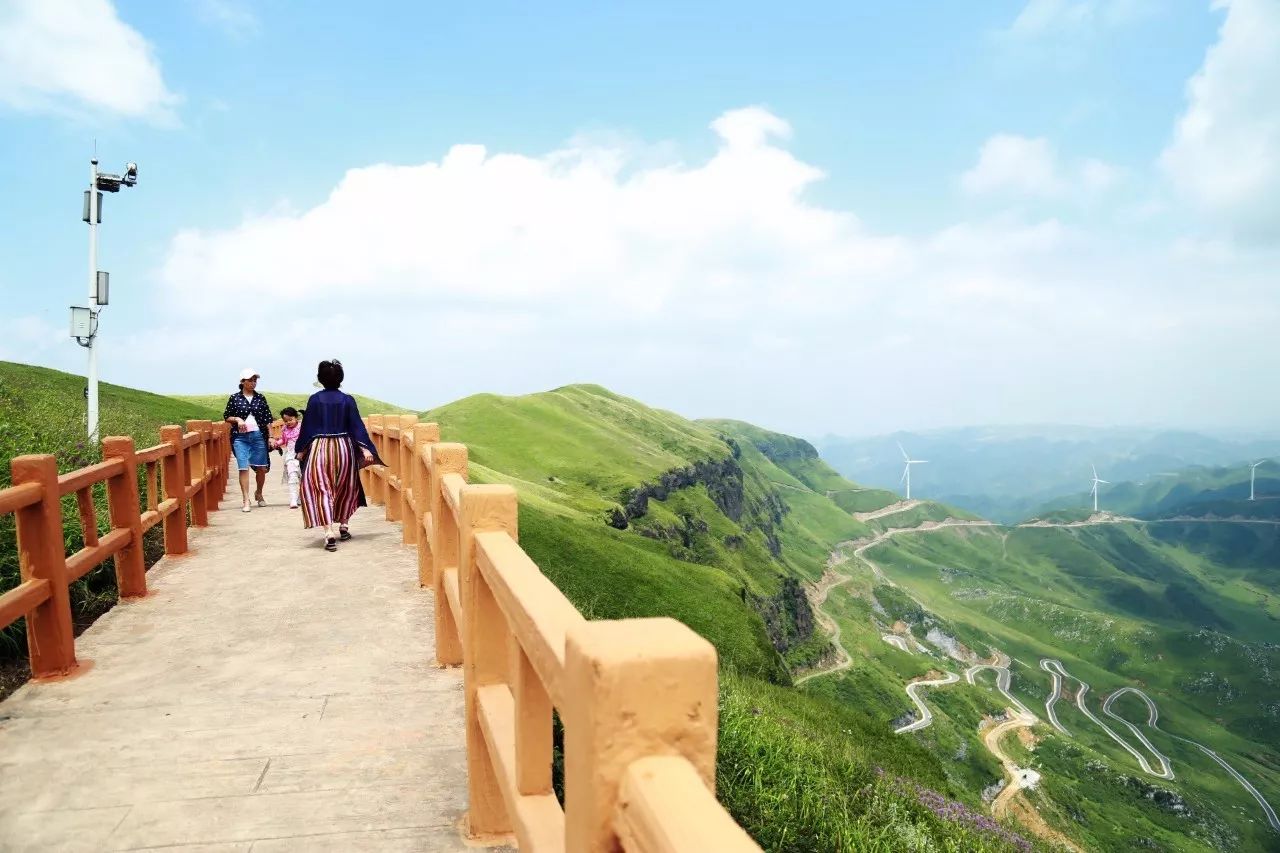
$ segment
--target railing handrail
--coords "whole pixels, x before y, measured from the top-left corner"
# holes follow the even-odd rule
[[[25,616],[32,675],[37,678],[67,675],[77,667],[69,590],[69,585],[109,558],[114,559],[120,598],[133,598],[147,594],[142,538],[149,529],[163,522],[166,557],[187,553],[188,507],[194,527],[203,527],[225,493],[230,469],[230,438],[227,424],[193,419],[183,426],[171,425],[160,428],[161,443],[137,452],[132,437],[108,437],[102,441],[103,461],[58,475],[55,457],[49,454],[21,456],[10,461],[13,485],[0,491],[0,514],[15,514],[21,582],[0,595],[0,629]],[[64,547],[62,499],[75,494],[84,547],[69,556]],[[110,528],[99,536],[93,488],[105,483]],[[144,477],[145,501],[139,489],[139,467]]]
[[[374,415],[366,419],[368,430],[386,465],[361,472],[371,504],[385,504],[387,520],[402,522],[403,542],[417,545],[420,583],[435,590],[436,659],[441,666],[463,666],[469,807],[467,829],[474,838],[515,833],[522,850],[754,851],[760,849],[714,798],[717,721],[717,660],[714,646],[671,618],[587,621],[518,544],[516,491],[510,486],[468,484],[466,446],[440,442],[437,424],[419,424],[415,415]],[[552,789],[552,709],[559,710],[565,731],[565,803],[563,810]]]

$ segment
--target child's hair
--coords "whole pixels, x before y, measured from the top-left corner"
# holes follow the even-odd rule
[[[330,390],[338,389],[344,378],[344,371],[341,362],[335,359],[320,362],[317,373],[317,379],[324,388]]]
[[[291,416],[295,418],[299,416],[298,410],[291,406],[281,409],[281,416]]]

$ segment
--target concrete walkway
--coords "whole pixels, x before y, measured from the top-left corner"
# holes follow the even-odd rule
[[[400,526],[385,522],[381,506],[361,510],[352,521],[353,539],[334,554],[323,551],[318,534],[303,530],[299,510],[289,510],[278,463],[268,477],[268,506],[242,514],[237,485],[206,530],[191,530],[191,555],[161,561],[148,574],[151,596],[118,605],[87,630],[76,644],[85,671],[64,683],[28,684],[0,705],[0,850],[72,850],[195,849],[212,851],[375,850],[451,851],[465,849],[458,828],[466,803],[461,674],[433,667],[432,593],[419,588],[414,552],[400,544]]]

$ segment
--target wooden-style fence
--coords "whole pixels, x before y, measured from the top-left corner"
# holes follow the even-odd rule
[[[462,665],[464,680],[470,835],[481,838],[514,833],[523,851],[754,851],[760,849],[714,798],[717,727],[717,655],[710,643],[673,619],[586,620],[517,544],[517,494],[511,486],[467,483],[467,446],[441,442],[437,424],[418,424],[416,416],[373,416],[367,422],[385,465],[361,472],[371,503],[385,505],[386,518],[402,523],[403,543],[417,546],[420,584],[434,589],[437,662],[442,666]],[[552,790],[553,708],[564,727],[564,807]]]
[[[14,513],[20,570],[20,584],[0,596],[0,630],[25,616],[32,677],[41,678],[68,674],[77,666],[69,585],[109,558],[113,557],[120,598],[143,597],[147,591],[143,546],[144,533],[162,523],[165,555],[186,554],[188,518],[195,527],[207,527],[208,513],[218,510],[229,476],[230,439],[227,424],[193,419],[183,426],[162,426],[158,445],[137,451],[132,437],[109,437],[102,441],[102,462],[59,475],[54,455],[24,455],[11,461],[12,485],[0,491],[0,514]],[[75,494],[84,546],[68,556],[64,539],[62,498]],[[92,490],[97,483],[105,483],[111,530],[100,536]],[[139,468],[145,468],[145,504],[139,488]]]

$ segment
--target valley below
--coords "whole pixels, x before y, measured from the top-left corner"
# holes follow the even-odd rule
[[[900,501],[854,516],[879,528],[869,536],[840,543],[831,553],[823,580],[811,588],[811,600],[824,627],[834,625],[838,661],[800,676],[797,685],[823,676],[840,677],[861,662],[866,664],[869,639],[879,637],[902,675],[902,691],[913,710],[893,720],[896,736],[918,737],[935,724],[935,704],[951,729],[963,724],[966,714],[948,714],[955,704],[939,702],[940,692],[980,684],[982,672],[995,672],[994,690],[977,700],[990,710],[962,743],[976,741],[999,762],[1004,776],[985,790],[993,818],[1007,818],[1055,849],[1111,849],[1105,834],[1081,837],[1078,825],[1054,798],[1056,768],[1043,749],[1037,755],[1033,745],[1050,737],[1063,739],[1054,748],[1078,751],[1074,762],[1115,773],[1137,772],[1162,784],[1180,780],[1198,801],[1214,804],[1222,824],[1233,824],[1255,839],[1245,848],[1280,848],[1280,821],[1258,782],[1276,789],[1275,739],[1263,740],[1261,753],[1236,741],[1243,754],[1233,763],[1200,741],[1159,728],[1160,708],[1135,678],[1130,684],[1104,661],[1088,661],[1092,678],[1112,686],[1090,705],[1091,684],[1077,677],[1040,642],[1045,655],[1019,665],[1015,688],[1014,661],[998,642],[1001,633],[1018,638],[1021,651],[1032,638],[1024,625],[1005,622],[998,633],[986,619],[961,620],[958,602],[993,599],[996,589],[957,584],[957,577],[969,574],[953,560],[932,562],[943,548],[921,547],[929,536],[951,545],[963,543],[998,565],[1008,563],[1010,536],[1076,536],[1084,530],[1107,528],[1140,537],[1145,526],[1239,525],[1266,528],[1278,523],[1272,519],[1177,516],[1150,520],[1099,512],[1073,519],[1037,519],[1013,525],[949,516],[943,508],[918,501]],[[841,619],[827,611],[834,593],[867,602],[862,631],[863,649],[850,650],[841,643]],[[1176,790],[1151,787],[1143,796],[1189,823],[1191,807]],[[1219,717],[1209,718],[1182,706],[1178,728],[1185,732],[1208,726],[1219,740],[1232,740]],[[1184,849],[1223,849],[1220,833],[1204,833],[1204,845],[1189,843]],[[1194,748],[1173,759],[1155,743],[1167,740]],[[1060,707],[1071,707],[1081,721],[1069,730],[1060,717]],[[1271,665],[1265,662],[1254,674],[1267,686],[1274,684]],[[1147,836],[1152,849],[1183,849],[1183,845],[1163,847],[1172,838]],[[982,547],[972,547],[975,532],[986,538]],[[898,599],[896,609],[885,607],[880,598]],[[1029,708],[1028,703],[1043,706],[1043,718]],[[880,559],[876,549],[893,551],[888,560]],[[1240,794],[1252,799],[1250,811],[1243,807]],[[1020,746],[1008,752],[1001,746],[1012,740]],[[1103,620],[1103,631],[1113,629],[1116,620]],[[1227,784],[1235,786],[1236,796],[1225,796]],[[913,540],[913,548],[897,547],[905,539]],[[930,568],[936,577],[919,583]],[[926,659],[912,666],[903,657]],[[981,658],[975,648],[987,648],[987,658]],[[1275,621],[1275,614],[1264,610],[1264,619]],[[938,601],[945,615],[930,609]],[[963,677],[946,667],[962,667]],[[983,579],[997,580],[990,570]]]

